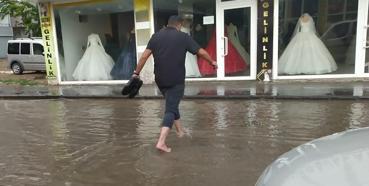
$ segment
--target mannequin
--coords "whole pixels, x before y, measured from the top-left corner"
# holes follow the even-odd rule
[[[232,23],[231,23],[226,27],[227,29],[227,31],[229,40],[234,46],[243,59],[248,65],[250,60],[250,55],[247,53],[245,49],[240,42],[240,41],[238,33],[238,28]]]
[[[197,56],[194,55],[188,52],[186,54],[185,66],[186,72],[186,77],[201,77],[201,76],[197,62]],[[190,31],[191,21],[186,19],[185,19],[182,26],[181,31],[189,35],[190,35]]]
[[[279,64],[278,69],[279,74],[319,74],[330,73],[337,70],[337,66],[335,61],[329,51],[323,43],[317,36],[314,21],[309,14],[303,14],[299,19],[295,29],[294,33],[290,42],[284,51],[279,60]]]
[[[99,35],[95,34],[90,34],[88,37],[88,41],[86,50],[79,62],[73,74],[73,79],[80,81],[90,81],[107,80],[111,80],[110,72],[114,64],[113,60],[105,51],[102,45]]]
[[[207,38],[206,27],[201,25],[202,24],[196,24],[195,29],[194,27],[193,37],[198,44],[203,48],[205,48],[207,43]]]
[[[126,37],[128,38],[128,42],[127,44],[119,56],[118,59],[110,73],[114,80],[129,80],[132,75],[137,65],[136,43],[135,38],[135,29],[132,29],[131,32],[128,32]]]
[[[225,70],[225,74],[228,75],[243,72],[247,70],[249,66],[248,65],[237,51],[233,45],[232,42],[228,42],[228,55],[225,56],[224,60]],[[205,59],[199,58],[198,61],[199,68],[202,76],[212,76],[216,75],[216,69],[209,65]],[[206,48],[205,49],[213,59],[216,59],[217,55],[216,50],[216,35],[215,30],[214,30]],[[227,35],[227,31],[225,28],[225,35]]]

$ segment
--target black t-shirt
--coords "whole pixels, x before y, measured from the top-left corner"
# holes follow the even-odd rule
[[[188,34],[179,31],[172,27],[167,27],[154,34],[151,38],[146,48],[152,51],[154,59],[154,65],[155,81],[159,87],[169,87],[180,84],[184,84],[185,78],[185,60],[187,51],[195,54],[199,51],[200,47]]]

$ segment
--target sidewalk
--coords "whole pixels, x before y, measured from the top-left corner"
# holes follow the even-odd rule
[[[46,74],[44,73],[31,71],[27,71],[25,72],[21,75],[14,75],[12,71],[7,66],[6,60],[0,58],[0,86],[2,87],[3,86],[1,83],[5,83],[4,84],[8,83],[12,84],[16,83],[33,84],[47,85]]]
[[[186,84],[185,99],[355,99],[369,99],[369,81],[355,80],[319,80],[314,81],[293,81],[271,82],[267,83],[263,82],[251,81],[223,82],[190,82]],[[121,90],[124,85],[108,85],[58,86],[48,86],[44,85],[30,86],[21,86],[0,84],[0,99],[52,99],[67,98],[71,99],[84,98],[127,98],[121,95]],[[141,89],[139,95],[134,99],[163,99],[155,85],[144,85]]]
[[[272,82],[244,81],[212,82],[189,82],[186,84],[185,99],[369,99],[369,79],[326,79],[322,80],[283,80]],[[126,96],[121,96],[121,90],[124,85],[93,85],[53,86],[47,85],[47,81],[44,73],[28,72],[20,76],[14,75],[6,67],[5,59],[0,59],[0,99],[33,99],[86,98],[126,98]],[[163,99],[155,85],[144,85],[141,89],[139,95],[134,99]],[[15,85],[14,83],[23,84],[27,85]],[[6,85],[8,81],[11,85]]]

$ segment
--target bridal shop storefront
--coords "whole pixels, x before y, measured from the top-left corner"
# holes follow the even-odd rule
[[[282,80],[287,79],[312,79],[369,77],[369,72],[366,64],[367,30],[369,0],[168,0],[82,0],[76,1],[53,0],[49,1],[40,1],[40,13],[45,49],[48,81],[53,84],[117,84],[126,83],[136,66],[140,56],[145,49],[151,35],[165,27],[170,15],[179,14],[185,19],[181,31],[188,34],[206,50],[218,62],[219,68],[215,70],[204,61],[189,53],[185,57],[186,81]],[[154,79],[152,58],[141,73],[142,79],[147,83],[152,83]]]
[[[218,60],[219,68],[215,69],[205,61],[192,54],[188,53],[185,62],[187,81],[245,80],[251,80],[256,78],[256,50],[252,50],[256,45],[257,1],[241,0],[228,1],[220,0],[174,0],[170,1],[164,0],[86,0],[74,1],[54,0],[54,1],[40,1],[40,13],[46,49],[49,55],[45,56],[47,65],[48,77],[51,83],[58,84],[118,84],[127,82],[136,66],[140,56],[145,49],[151,35],[166,26],[169,15],[181,15],[184,19],[181,31],[188,34],[204,48],[208,51],[212,58]],[[141,73],[141,78],[147,83],[152,83],[154,79],[152,57]]]
[[[367,41],[368,0],[275,0],[274,15],[274,34],[278,37],[274,37],[273,70],[273,78],[282,80],[285,79],[308,79],[339,78],[362,78],[369,77],[368,70],[368,61],[366,57]]]

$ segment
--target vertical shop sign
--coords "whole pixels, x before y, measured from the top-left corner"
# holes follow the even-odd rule
[[[151,37],[152,31],[153,33],[153,9],[152,4],[154,0],[134,0],[135,21],[136,37],[137,52],[138,60],[146,48],[146,46],[148,43]],[[144,69],[141,72],[141,78],[144,82],[145,83],[150,83],[154,82],[154,77],[152,73],[154,66],[152,62],[147,64]],[[152,58],[148,59],[152,61]]]
[[[52,79],[56,79],[57,75],[56,63],[55,56],[54,46],[53,35],[52,27],[51,10],[51,4],[49,3],[39,3],[40,15],[41,26],[42,36],[44,44],[44,53],[46,66],[47,78],[51,80]]]
[[[273,9],[274,5],[273,0],[258,0],[258,51],[258,58],[257,63],[258,61],[257,70],[258,74],[257,75],[257,79],[260,80],[269,81],[271,76],[272,69],[273,49]]]

